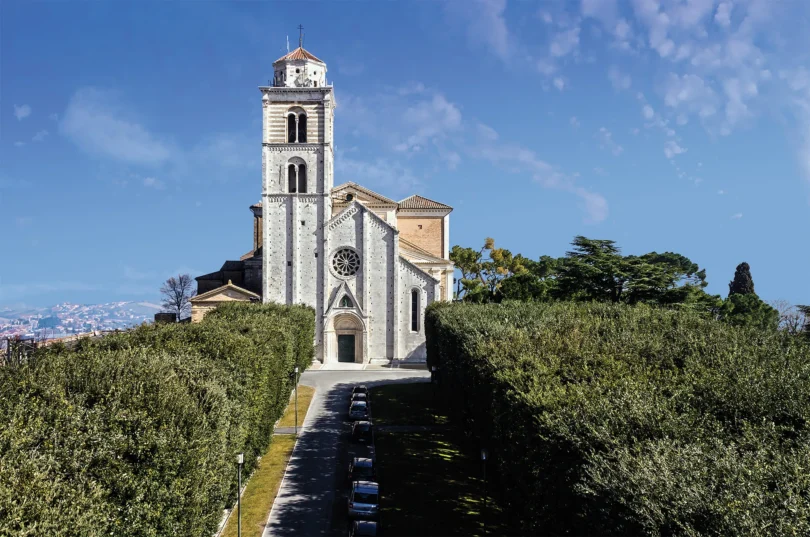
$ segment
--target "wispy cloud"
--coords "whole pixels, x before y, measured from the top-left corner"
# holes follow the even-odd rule
[[[613,140],[613,136],[609,129],[601,126],[597,133],[597,137],[600,142],[600,147],[609,151],[615,156],[619,156],[624,150],[622,146]]]
[[[743,217],[743,213],[739,212],[741,213],[736,213],[731,216],[731,219],[740,219]]]
[[[631,77],[628,75],[621,72],[616,66],[611,66],[608,71],[608,78],[612,85],[615,90],[625,90],[630,88],[631,84]]]
[[[574,129],[578,129],[581,124],[577,117],[573,116],[569,119],[569,123]]]
[[[687,150],[679,145],[678,143],[673,140],[668,140],[665,144],[664,149],[664,153],[667,159],[671,159],[675,156],[686,152]]]
[[[506,0],[471,0],[464,2],[446,2],[445,6],[452,18],[463,20],[467,27],[467,35],[470,42],[476,46],[482,46],[494,54],[505,63],[509,61],[512,48],[510,35],[504,15],[507,4]]]
[[[27,117],[31,115],[32,109],[29,105],[25,104],[17,106],[16,104],[13,106],[14,110],[14,114],[18,121],[20,121]]]
[[[157,190],[161,190],[165,189],[165,184],[161,181],[153,177],[145,177],[143,180],[143,185],[148,188],[152,188]]]
[[[33,136],[32,141],[35,142],[43,142],[48,135],[50,135],[48,131],[43,129],[39,131]]]
[[[72,96],[59,126],[61,133],[85,151],[93,155],[106,157],[132,164],[147,165],[158,165],[167,162],[172,156],[172,149],[169,144],[161,140],[146,127],[137,121],[127,118],[127,114],[121,105],[118,96],[112,91],[88,87],[79,90]]]

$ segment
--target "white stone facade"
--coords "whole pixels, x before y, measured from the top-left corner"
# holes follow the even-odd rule
[[[419,198],[435,205],[429,218],[443,219],[436,228],[445,230],[434,242],[444,245],[435,255],[406,241],[409,247],[401,248],[397,220],[400,204],[352,183],[333,188],[334,151],[333,136],[335,102],[333,88],[325,83],[326,64],[300,48],[274,63],[276,73],[274,86],[261,87],[263,108],[262,188],[261,221],[262,301],[310,305],[316,312],[316,359],[326,362],[341,360],[360,362],[425,359],[424,308],[434,300],[452,298],[452,266],[448,257],[450,207]],[[290,78],[306,62],[307,81]]]

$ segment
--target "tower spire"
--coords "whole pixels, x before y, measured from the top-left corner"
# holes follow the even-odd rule
[[[299,48],[302,48],[303,46],[303,27],[300,23],[298,28],[299,30]]]

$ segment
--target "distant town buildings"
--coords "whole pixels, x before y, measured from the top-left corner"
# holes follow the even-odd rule
[[[156,312],[160,311],[160,305],[143,302],[112,302],[112,303],[88,305],[65,303],[48,308],[35,308],[20,310],[0,309],[0,339],[3,340],[8,337],[22,337],[40,340],[66,337],[75,334],[128,328],[152,320]]]

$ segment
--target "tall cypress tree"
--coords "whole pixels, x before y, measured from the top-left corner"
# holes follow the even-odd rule
[[[750,265],[746,262],[741,262],[736,268],[734,278],[729,285],[729,297],[736,294],[743,295],[751,294],[755,295],[754,284],[750,271]]]

